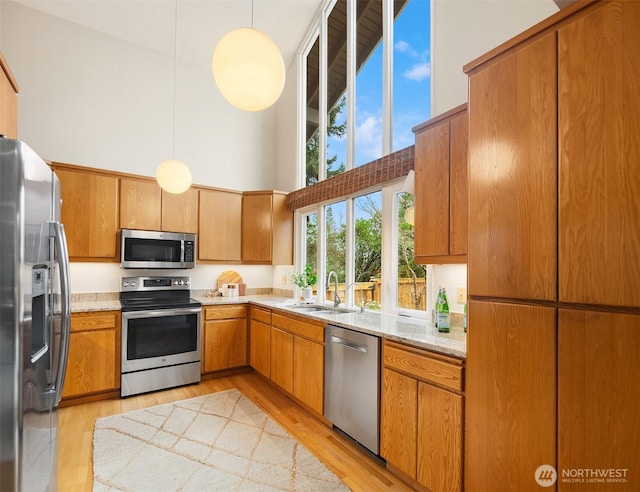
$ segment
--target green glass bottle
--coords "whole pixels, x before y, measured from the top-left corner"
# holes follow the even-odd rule
[[[438,323],[441,309],[442,301],[442,287],[440,287],[438,293],[436,300],[435,306],[435,310],[434,323],[436,328],[438,328]]]
[[[466,334],[467,330],[467,303],[464,304],[463,317],[463,325],[464,331]]]
[[[445,288],[442,288],[442,291],[437,323],[438,331],[442,333],[448,333],[450,330],[450,317],[449,306]]]

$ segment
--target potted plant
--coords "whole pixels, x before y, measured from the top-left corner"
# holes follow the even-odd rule
[[[310,264],[307,264],[303,272],[299,273],[294,273],[292,276],[293,283],[301,289],[302,289],[304,301],[309,301],[312,297],[312,287],[316,284],[317,280],[317,275],[316,273]]]

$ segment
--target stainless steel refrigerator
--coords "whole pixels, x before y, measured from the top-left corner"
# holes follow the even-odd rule
[[[64,229],[60,221],[60,185],[55,175],[42,159],[23,142],[0,137],[0,491],[31,491],[56,490],[57,447],[57,408],[60,402],[67,361],[70,320],[69,267]]]

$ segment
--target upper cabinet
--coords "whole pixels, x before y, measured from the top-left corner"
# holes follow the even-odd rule
[[[465,104],[413,128],[415,135],[415,261],[420,264],[433,263],[466,263],[467,245],[467,163],[468,141],[468,118]]]
[[[246,263],[288,265],[293,264],[293,213],[287,210],[285,193],[274,191],[258,191],[243,193],[242,212],[242,261]]]
[[[132,178],[120,178],[120,228],[125,229],[154,230],[173,232],[193,233],[197,232],[198,222],[198,190],[191,188],[181,194],[175,195],[162,190],[155,180]]]
[[[198,259],[204,261],[240,262],[241,258],[242,210],[242,193],[222,190],[210,190],[200,189],[199,194],[199,214]]]
[[[192,187],[183,193],[179,194],[171,194],[162,189],[161,204],[161,230],[170,232],[191,233],[198,233],[199,195],[198,190]]]
[[[565,302],[640,307],[640,184],[640,93],[638,82],[640,71],[640,3],[622,1],[603,4],[558,30],[558,63],[559,207],[558,225],[559,235],[559,300]]]
[[[158,184],[154,181],[131,178],[122,178],[120,181],[120,225],[121,229],[161,230],[161,211],[162,191]]]
[[[68,243],[69,256],[72,261],[117,261],[118,227],[118,180],[116,176],[93,172],[87,168],[69,167],[54,162],[52,166],[61,184],[61,194],[62,202],[61,213]]]
[[[469,224],[468,283],[469,295],[544,300],[556,300],[556,230],[557,190],[556,155],[557,147],[556,124],[556,38],[553,32],[500,58],[469,76]]]
[[[18,117],[18,86],[2,54],[0,52],[0,134],[12,139],[17,139]]]

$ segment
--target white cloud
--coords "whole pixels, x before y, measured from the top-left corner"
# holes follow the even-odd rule
[[[356,159],[362,164],[381,157],[382,141],[382,119],[380,116],[368,115],[357,125],[356,132]]]
[[[395,43],[395,48],[398,52],[409,53],[413,51],[410,44],[405,41],[401,40]]]
[[[425,62],[425,63],[414,64],[411,68],[403,73],[403,76],[408,79],[414,81],[421,81],[429,77],[430,77],[430,63]]]

